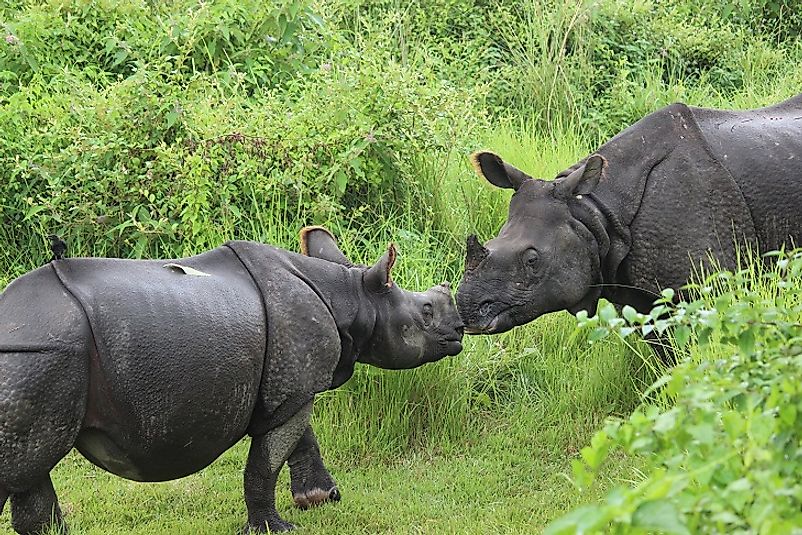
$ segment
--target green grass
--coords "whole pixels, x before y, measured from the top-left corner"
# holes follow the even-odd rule
[[[469,339],[463,356],[409,373],[377,372],[362,366],[357,377],[342,390],[321,396],[316,405],[315,423],[325,459],[343,494],[343,502],[306,512],[293,509],[288,490],[288,475],[285,469],[278,485],[278,509],[283,516],[310,533],[515,533],[536,531],[577,503],[598,497],[607,485],[600,486],[592,496],[580,496],[568,480],[571,462],[607,413],[627,411],[635,400],[633,378],[641,375],[638,355],[623,355],[615,342],[588,346],[581,340],[555,347],[558,337],[570,338],[573,320],[560,314],[498,340]],[[142,484],[123,480],[94,467],[74,452],[52,472],[72,533],[234,533],[245,520],[241,483],[247,448],[244,440],[199,474],[163,484]],[[485,386],[486,399],[474,390],[462,406],[438,413],[438,405],[458,403],[460,393],[448,392],[442,382],[463,380],[470,373]],[[637,476],[630,459],[620,457],[609,466],[607,478],[616,481]],[[1,518],[0,533],[8,533],[8,511]],[[407,395],[426,391],[433,399],[410,399]]]
[[[278,485],[278,511],[301,529],[301,533],[516,533],[536,531],[556,515],[578,502],[579,496],[562,474],[569,470],[568,460],[589,437],[571,425],[574,438],[564,441],[558,439],[565,432],[553,428],[529,430],[524,413],[519,423],[512,413],[502,426],[484,435],[481,445],[469,445],[449,456],[430,455],[422,451],[379,462],[363,460],[356,464],[324,445],[324,454],[343,494],[343,501],[308,511],[295,510],[290,501],[287,472],[283,472]],[[54,472],[54,483],[60,495],[72,533],[203,534],[235,533],[245,522],[245,507],[242,499],[241,474],[247,449],[243,441],[202,472],[174,482],[147,484],[124,481],[92,466],[74,452]],[[628,460],[620,457],[610,467],[611,473],[632,474]],[[0,533],[11,533],[6,511]]]

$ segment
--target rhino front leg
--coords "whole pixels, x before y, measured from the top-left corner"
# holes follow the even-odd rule
[[[304,406],[284,424],[262,435],[253,436],[244,475],[245,499],[248,512],[248,531],[252,533],[281,532],[294,529],[294,525],[281,519],[275,507],[275,488],[279,472],[308,426],[312,408],[311,401]]]
[[[291,490],[295,504],[298,508],[305,509],[322,504],[327,501],[340,501],[341,497],[335,482],[323,463],[316,437],[311,426],[308,426],[289,459],[289,463],[291,478]]]

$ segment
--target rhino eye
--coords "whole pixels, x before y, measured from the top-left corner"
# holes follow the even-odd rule
[[[525,251],[523,255],[523,260],[526,266],[533,268],[538,265],[540,260],[540,256],[538,252],[534,249],[529,248]]]
[[[433,312],[433,306],[429,303],[423,304],[422,313],[424,321],[424,324],[428,326],[432,322],[434,313]]]

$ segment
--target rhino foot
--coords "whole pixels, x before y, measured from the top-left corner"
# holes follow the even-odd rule
[[[291,483],[290,489],[296,506],[301,509],[306,509],[320,505],[328,501],[340,501],[341,497],[334,480],[326,468],[321,456],[319,447],[311,426],[308,426],[296,447],[289,460]]]
[[[56,533],[60,535],[66,535],[68,531],[61,512],[50,478],[28,491],[11,495],[12,525],[15,531],[21,535],[37,535],[45,533]]]
[[[315,507],[329,501],[338,502],[342,499],[339,491],[329,476],[331,482],[331,486],[326,485],[322,488],[316,486],[308,490],[293,492],[293,499],[297,507],[301,509],[307,509],[311,507]],[[328,490],[323,489],[328,488]]]
[[[285,532],[295,530],[295,525],[282,519],[277,514],[271,516],[265,521],[258,524],[249,524],[245,527],[244,532],[245,534],[268,533]]]

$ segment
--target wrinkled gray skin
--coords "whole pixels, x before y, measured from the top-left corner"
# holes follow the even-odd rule
[[[252,438],[244,479],[249,531],[260,532],[292,529],[275,510],[275,484],[281,466],[289,459],[293,493],[311,503],[328,497],[333,483],[324,468],[309,422],[314,394],[340,385],[349,378],[357,361],[394,369],[412,368],[461,351],[462,326],[447,288],[439,285],[423,293],[405,292],[390,281],[395,254],[393,246],[372,268],[351,267],[325,229],[306,231],[302,239],[317,244],[308,254],[343,259],[343,263],[300,255],[253,242],[231,242],[206,253],[175,262],[104,259],[58,259],[13,281],[0,296],[0,511],[10,497],[13,529],[22,534],[39,533],[52,523],[65,527],[48,472],[74,446],[93,463],[121,477],[139,481],[165,481],[201,470],[248,433]]]
[[[457,294],[457,304],[468,333],[501,333],[550,312],[562,310],[595,312],[600,297],[647,313],[662,288],[679,288],[688,282],[695,266],[707,265],[711,255],[725,269],[737,267],[737,246],[748,245],[760,253],[802,242],[802,94],[773,107],[747,111],[721,111],[674,104],[653,113],[611,139],[595,153],[558,175],[554,181],[536,180],[489,152],[474,153],[472,160],[479,174],[498,187],[514,189],[508,219],[497,236],[483,245],[473,236],[468,239],[465,273]]]

